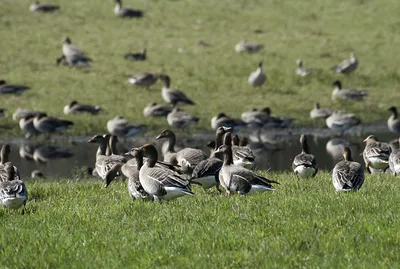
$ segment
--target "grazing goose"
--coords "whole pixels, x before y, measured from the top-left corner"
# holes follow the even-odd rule
[[[139,73],[133,74],[128,80],[129,83],[137,86],[148,88],[152,85],[155,84],[160,76],[160,74],[156,73],[145,72],[141,72]]]
[[[337,99],[347,100],[354,101],[362,101],[366,95],[367,97],[369,93],[364,90],[356,89],[346,89],[342,88],[342,84],[340,80],[336,80],[331,84],[335,87],[332,93],[332,100],[334,101]]]
[[[167,120],[168,124],[172,127],[178,128],[182,128],[188,125],[193,124],[197,124],[199,120],[200,119],[191,115],[187,112],[183,111],[177,106],[175,106],[172,110],[167,116]]]
[[[224,138],[224,145],[231,145],[231,149],[233,158],[233,164],[236,165],[244,167],[250,169],[254,166],[255,160],[255,156],[251,149],[249,147],[245,146],[239,146],[240,139],[237,135],[231,136],[231,132],[226,132]]]
[[[144,48],[140,51],[142,52],[136,53],[129,53],[124,55],[124,58],[128,60],[137,61],[142,61],[146,60],[147,56],[146,55],[146,49]]]
[[[22,206],[26,207],[25,206],[28,198],[28,192],[26,187],[22,180],[15,179],[15,169],[11,163],[6,163],[3,168],[6,176],[2,177],[3,181],[0,184],[0,201],[4,208],[14,209],[18,209]],[[24,208],[21,213],[24,214]]]
[[[221,145],[216,152],[220,152],[224,154],[224,158],[223,165],[220,171],[220,184],[225,188],[228,198],[232,192],[236,192],[242,195],[248,194],[252,194],[261,192],[270,191],[274,190],[272,183],[280,184],[277,182],[258,175],[252,171],[243,167],[234,165],[233,160],[231,146],[229,145]]]
[[[68,149],[64,149],[60,147],[49,145],[42,145],[44,146],[40,146],[36,147],[32,155],[34,160],[39,163],[46,163],[54,159],[69,158],[73,156],[73,153]]]
[[[107,129],[110,134],[115,135],[119,137],[126,137],[124,138],[130,137],[135,135],[139,132],[143,130],[144,130],[145,126],[140,124],[140,125],[135,124],[128,121],[121,116],[117,116],[107,122]]]
[[[114,11],[115,15],[125,18],[139,18],[143,17],[143,11],[140,10],[136,10],[122,7],[122,0],[115,0],[116,4]]]
[[[398,146],[394,146],[394,144],[392,143],[390,144],[391,148],[391,152],[389,158],[389,166],[391,171],[394,176],[398,175],[400,172],[400,149]],[[399,144],[400,142],[400,137],[398,140]]]
[[[0,80],[0,94],[12,94],[19,95],[23,93],[25,91],[29,89],[30,89],[30,87],[22,85],[19,85],[7,84],[5,80]]]
[[[57,65],[61,65],[59,64],[63,63],[63,65],[73,66],[84,67],[90,67],[91,58],[87,57],[83,55],[75,54],[71,54],[73,55],[66,55],[68,56],[62,55],[56,59],[56,60]]]
[[[25,134],[25,138],[31,138],[31,137],[39,135],[41,132],[39,131],[35,128],[33,123],[34,119],[35,116],[32,114],[26,114],[26,116],[20,118],[19,123],[20,128]]]
[[[98,113],[101,109],[101,107],[99,106],[95,106],[84,104],[82,104],[78,103],[75,99],[68,104],[66,106],[65,105],[63,110],[64,114],[75,114],[88,113],[94,115],[98,114]]]
[[[235,46],[235,51],[239,53],[242,52],[254,53],[259,51],[264,48],[264,45],[260,44],[250,43],[246,42],[248,41],[242,40]]]
[[[392,112],[392,114],[389,118],[387,122],[388,128],[390,131],[396,134],[400,134],[400,120],[398,116],[398,112],[396,107],[393,106],[388,109],[388,110]]]
[[[300,137],[300,141],[302,148],[302,152],[295,157],[292,164],[292,167],[296,176],[302,178],[306,178],[315,177],[318,171],[318,168],[315,157],[310,152],[308,144],[306,135],[302,134]]]
[[[0,164],[0,181],[4,181],[8,180],[7,178],[7,174],[4,168],[6,164],[10,163],[9,158],[9,154],[11,153],[11,149],[10,145],[6,144],[4,144],[1,149],[0,154],[0,159],[1,157]],[[14,174],[15,180],[20,180],[20,175],[17,167],[16,166],[12,166],[14,169]]]
[[[314,106],[314,107],[310,112],[310,117],[313,119],[319,118],[323,118],[325,119],[329,117],[332,113],[333,111],[331,109],[327,108],[320,108],[320,107],[319,103],[315,103]]]
[[[336,73],[349,74],[354,71],[357,67],[358,65],[358,61],[354,53],[351,53],[350,55],[350,59],[343,60],[342,62],[332,68],[334,69]]]
[[[363,152],[363,157],[365,164],[367,172],[373,173],[381,171],[385,171],[389,166],[389,156],[391,152],[391,149],[388,143],[378,142],[378,139],[374,135],[369,135],[363,142],[367,143]]]
[[[351,151],[349,147],[344,147],[343,154],[344,160],[337,163],[333,170],[332,177],[332,181],[336,191],[354,191],[360,189],[364,182],[364,170],[360,163],[356,162],[352,160]]]
[[[326,124],[331,130],[341,132],[342,134],[348,129],[361,123],[361,120],[353,114],[347,114],[342,111],[334,111],[331,116],[329,116],[326,120]]]
[[[160,117],[167,116],[172,110],[172,108],[171,107],[159,104],[155,103],[157,102],[154,102],[150,103],[144,108],[143,113],[144,116],[147,117],[151,116],[156,117]]]
[[[248,78],[248,82],[250,86],[254,87],[258,87],[262,86],[265,82],[266,80],[266,76],[264,72],[262,70],[262,62],[259,62],[257,70],[251,73]]]
[[[31,4],[29,10],[32,12],[43,12],[45,13],[52,12],[56,11],[60,9],[60,6],[58,5],[45,4],[41,4],[39,1],[35,1],[35,2]]]
[[[144,156],[148,157],[146,161],[140,170],[139,174],[140,182],[145,190],[149,195],[153,196],[155,201],[166,200],[170,200],[186,195],[194,195],[190,187],[190,182],[177,173],[171,170],[166,170],[155,166],[156,162],[158,158],[158,154],[156,148],[150,144],[146,144],[137,150],[142,151]]]
[[[180,105],[195,105],[195,103],[185,95],[182,91],[172,88],[170,88],[170,83],[171,81],[169,76],[163,74],[158,77],[163,80],[164,84],[164,85],[162,89],[162,96],[165,102],[166,102],[173,105],[173,106]]]
[[[47,116],[44,112],[35,116],[33,120],[33,124],[36,130],[43,133],[47,133],[60,132],[65,130],[69,128],[74,124],[70,121]]]
[[[211,128],[215,130],[222,126],[229,127],[230,127],[234,130],[237,131],[246,126],[246,123],[243,121],[239,119],[236,119],[232,118],[224,113],[219,113],[211,119]]]
[[[302,76],[303,77],[308,75],[312,70],[312,68],[306,67],[303,66],[303,63],[301,59],[297,59],[299,60],[296,60],[297,67],[296,71],[296,75],[298,76]]]

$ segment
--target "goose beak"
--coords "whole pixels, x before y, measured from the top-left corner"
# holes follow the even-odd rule
[[[157,140],[158,140],[162,138],[163,138],[162,134],[161,134],[157,136],[156,139]]]
[[[227,132],[231,132],[232,131],[232,127],[227,127],[223,126],[224,131]]]

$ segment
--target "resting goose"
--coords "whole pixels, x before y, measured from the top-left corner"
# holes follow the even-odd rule
[[[244,40],[243,40],[236,44],[235,47],[235,51],[239,53],[243,52],[254,53],[259,51],[263,49],[264,47],[264,45],[260,44],[250,43]]]
[[[392,173],[395,176],[399,174],[400,174],[400,148],[398,147],[393,146],[393,144],[391,144],[391,150],[392,150],[389,157],[389,166]],[[400,143],[400,139],[398,139],[399,144]]]
[[[336,131],[343,133],[348,129],[355,126],[360,124],[361,120],[353,114],[347,114],[342,111],[334,111],[331,116],[329,116],[326,120],[326,124],[331,130]]]
[[[374,135],[370,135],[362,141],[366,143],[365,148],[363,152],[363,157],[365,164],[367,172],[373,173],[381,171],[385,171],[389,166],[389,156],[391,152],[391,149],[388,143],[378,142],[378,139]]]
[[[332,68],[334,69],[336,73],[349,74],[354,71],[357,67],[358,65],[358,61],[354,53],[351,53],[350,55],[350,59],[343,60],[342,62]]]
[[[146,55],[146,49],[144,48],[140,51],[142,52],[136,53],[129,53],[124,55],[124,58],[128,60],[137,61],[142,61],[146,60],[147,56]]]
[[[64,114],[75,114],[88,113],[93,115],[97,115],[101,108],[100,106],[94,106],[86,104],[81,104],[79,103],[75,100],[74,100],[65,106],[63,110]]]
[[[152,85],[155,84],[160,76],[161,75],[157,73],[143,72],[138,72],[140,73],[133,74],[128,80],[129,83],[134,85],[137,86],[148,88]]]
[[[17,108],[17,110],[13,113],[13,117],[12,115],[14,121],[18,121],[22,118],[24,118],[28,116],[32,116],[33,117],[39,114],[43,114],[44,112],[39,111],[35,111],[22,108]]]
[[[31,137],[39,135],[41,132],[39,131],[35,128],[33,123],[35,115],[33,114],[26,114],[26,116],[20,118],[19,123],[20,128],[25,134],[25,138],[31,138]]]
[[[162,89],[162,96],[165,102],[166,102],[173,105],[173,106],[182,105],[195,105],[195,103],[185,95],[182,91],[172,88],[170,88],[170,83],[171,81],[169,76],[164,74],[162,74],[158,77],[163,80],[164,84],[163,88]]]
[[[266,76],[264,72],[262,70],[262,62],[259,62],[257,70],[251,73],[248,78],[248,82],[250,86],[254,87],[258,87],[262,86],[265,82],[266,80]]]
[[[266,121],[264,123],[264,127],[275,128],[286,128],[296,119],[292,118],[283,116],[273,116],[270,108],[268,107],[266,107],[261,110],[268,116],[268,117]]]
[[[342,88],[342,84],[340,80],[336,80],[331,84],[335,87],[332,93],[332,100],[334,101],[337,99],[347,100],[354,101],[362,101],[366,95],[367,97],[369,93],[364,90],[356,89],[346,89]]]
[[[120,17],[127,18],[139,18],[143,17],[143,11],[140,10],[136,10],[128,8],[123,8],[122,5],[122,0],[114,0],[116,3],[114,10],[114,14]]]
[[[219,113],[211,119],[211,125],[212,129],[216,130],[218,128],[222,126],[226,127],[230,127],[234,130],[237,131],[246,126],[246,123],[243,121],[239,119],[236,119],[232,118],[224,113]]]
[[[172,108],[171,107],[159,104],[155,103],[157,102],[154,102],[150,103],[144,108],[143,113],[144,116],[147,117],[153,116],[154,117],[160,117],[167,116],[172,110]]]
[[[156,149],[153,145],[149,144],[145,144],[145,145],[137,149],[143,152],[143,155],[147,157],[147,160],[141,168],[139,174],[140,182],[145,190],[148,194],[153,196],[155,201],[166,200],[170,200],[186,195],[194,195],[190,187],[190,182],[177,173],[171,170],[166,170],[155,166],[156,162],[158,158],[158,154]]]
[[[45,4],[41,4],[39,1],[35,1],[35,2],[31,4],[29,10],[32,12],[44,12],[44,13],[57,11],[58,10],[60,9],[60,6],[58,5]]]
[[[303,63],[301,59],[297,59],[299,60],[296,60],[297,67],[296,71],[296,75],[298,76],[302,76],[303,77],[308,75],[312,70],[312,68],[306,67],[303,66]]]
[[[25,206],[28,198],[28,192],[24,182],[20,180],[15,178],[16,173],[12,164],[8,162],[4,165],[3,170],[4,168],[5,177],[2,177],[3,181],[0,184],[0,201],[4,208],[14,209],[18,209],[22,206],[26,207]],[[24,214],[24,210],[23,208],[22,214]]]
[[[315,157],[310,152],[308,144],[306,135],[302,134],[300,137],[300,141],[302,148],[302,152],[295,157],[292,164],[292,167],[297,177],[302,178],[306,178],[315,177],[318,171],[318,168]]]
[[[233,156],[233,164],[241,166],[250,169],[254,166],[255,160],[255,156],[251,149],[249,147],[245,146],[241,146],[239,145],[240,141],[239,137],[236,134],[231,137],[231,134],[227,132],[225,135],[224,140],[224,144],[227,145],[231,144],[231,148]]]
[[[332,113],[332,110],[328,108],[321,108],[319,104],[320,103],[316,103],[315,102],[314,107],[310,112],[310,117],[313,119],[319,118],[323,118],[325,119],[329,117]]]
[[[182,128],[191,124],[197,124],[199,120],[200,119],[191,115],[187,112],[183,111],[176,106],[172,109],[172,110],[167,116],[167,120],[168,124],[172,127],[178,128]]]
[[[4,181],[9,180],[7,176],[8,176],[6,170],[5,172],[4,168],[6,164],[11,164],[9,160],[9,155],[11,152],[11,148],[9,144],[4,144],[1,149],[0,154],[0,159],[1,157],[0,164],[0,181]],[[20,175],[17,167],[16,166],[12,166],[14,169],[14,174],[15,180],[20,180]]]
[[[33,124],[36,130],[43,133],[47,133],[60,132],[65,130],[69,128],[74,124],[70,121],[48,116],[44,113],[35,116],[33,120]]]
[[[128,121],[121,116],[117,116],[107,122],[107,129],[110,134],[115,135],[119,137],[126,137],[124,138],[130,137],[135,135],[139,132],[143,130],[144,130],[145,126],[140,124],[139,125]]]
[[[392,114],[389,118],[387,122],[388,128],[390,131],[396,134],[400,134],[400,120],[398,116],[398,112],[396,107],[393,106],[388,109],[388,110],[392,112]]]
[[[364,170],[360,163],[356,162],[352,160],[351,151],[348,147],[344,147],[343,154],[344,160],[337,163],[333,170],[332,177],[332,181],[336,191],[354,191],[360,189],[364,182]]]
[[[12,84],[7,84],[5,80],[0,80],[0,94],[12,94],[19,95],[23,93],[25,91],[30,89],[30,87],[22,85]]]

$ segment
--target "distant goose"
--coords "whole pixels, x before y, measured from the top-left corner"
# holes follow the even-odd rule
[[[116,3],[114,10],[115,15],[125,18],[138,18],[143,17],[143,11],[139,10],[136,10],[122,7],[122,0],[114,0]]]
[[[60,132],[65,130],[69,128],[74,124],[70,121],[48,116],[44,113],[35,116],[33,122],[35,129],[43,133],[49,133]]]
[[[400,134],[400,120],[398,116],[398,112],[396,107],[393,106],[388,109],[388,110],[392,112],[392,114],[389,118],[387,122],[388,128],[390,131],[396,134]]]
[[[350,55],[350,59],[343,60],[342,62],[335,66],[333,68],[336,73],[349,74],[354,71],[357,67],[358,65],[358,61],[354,53],[351,53]]]
[[[270,114],[269,116],[270,111],[260,110],[256,109],[258,108],[254,108],[249,111],[246,111],[241,114],[241,118],[243,122],[244,122],[250,127],[261,127],[265,125],[270,119]]]
[[[43,4],[42,4],[38,1],[36,1],[30,6],[29,10],[32,12],[51,12],[56,11],[60,9],[60,7],[59,5]]]
[[[340,80],[336,80],[331,84],[335,87],[332,93],[332,100],[340,99],[344,100],[357,101],[362,101],[368,94],[369,93],[364,90],[356,89],[346,89],[342,88],[342,84]]]
[[[33,116],[33,117],[40,114],[42,114],[45,112],[30,110],[22,108],[17,108],[13,115],[13,120],[17,121],[28,116]]]
[[[23,206],[25,207],[28,197],[28,192],[24,182],[18,179],[15,179],[15,171],[13,165],[10,163],[6,163],[3,168],[4,170],[5,176],[0,183],[0,202],[4,208],[14,209],[18,209]],[[24,214],[24,210],[23,208],[22,214]]]
[[[7,84],[5,80],[0,80],[0,94],[12,94],[19,95],[23,93],[25,91],[30,89],[30,87],[22,85],[12,84]]]
[[[344,147],[343,154],[344,160],[337,163],[334,168],[332,174],[332,181],[336,191],[354,191],[360,189],[364,182],[364,170],[360,163],[356,162],[352,160],[351,151],[348,147]]]
[[[220,127],[222,126],[226,127],[230,127],[234,129],[233,130],[237,131],[242,128],[246,126],[246,123],[239,119],[236,119],[232,118],[224,113],[219,113],[211,119],[211,128],[215,130]]]
[[[286,128],[296,119],[288,117],[272,115],[271,109],[268,107],[266,107],[261,111],[265,112],[268,117],[268,118],[264,124],[264,127],[277,128]]]
[[[50,145],[42,145],[44,146],[39,146],[35,148],[33,155],[33,158],[36,162],[41,163],[46,163],[50,161],[51,160],[57,159],[68,158],[72,157],[74,155],[69,149],[65,149],[63,148]]]
[[[397,145],[396,147],[391,144],[392,151],[389,157],[389,166],[392,173],[395,176],[399,174],[400,174],[400,149]],[[400,143],[400,139],[398,139],[398,143]]]
[[[389,156],[391,152],[391,149],[388,143],[378,142],[377,138],[373,135],[369,135],[364,141],[366,144],[365,148],[363,152],[363,157],[367,171],[373,173],[381,171],[385,171],[389,166]]]
[[[148,88],[152,85],[156,83],[159,77],[159,74],[146,72],[141,72],[139,73],[133,74],[128,80],[129,83],[134,85]]]
[[[173,105],[173,106],[180,105],[195,105],[195,103],[185,95],[182,91],[172,88],[170,88],[170,83],[171,81],[169,76],[167,75],[160,75],[160,79],[164,80],[164,85],[162,89],[162,96],[165,102],[166,102]]]
[[[144,130],[145,126],[141,124],[135,124],[125,119],[121,116],[117,116],[107,122],[107,129],[110,134],[115,135],[119,137],[126,137],[124,138],[130,137],[135,135],[141,131]]]
[[[254,53],[259,51],[263,49],[264,47],[264,45],[260,44],[250,43],[244,40],[241,40],[235,47],[235,51],[239,53],[242,52]]]
[[[359,125],[361,122],[361,120],[353,114],[347,114],[342,111],[334,111],[331,116],[329,116],[326,120],[326,124],[331,130],[336,131],[343,133],[352,127]]]
[[[316,103],[315,102],[314,107],[310,112],[310,117],[313,119],[319,118],[323,118],[325,119],[329,117],[332,113],[333,111],[331,109],[327,108],[321,108],[319,104],[320,103]]]
[[[311,154],[309,148],[306,135],[302,134],[300,137],[300,141],[302,148],[302,152],[295,157],[292,164],[292,167],[296,176],[300,177],[301,178],[306,178],[315,177],[318,171],[318,167],[317,165],[315,156]]]
[[[296,73],[297,76],[303,76],[301,77],[307,76],[310,72],[311,74],[312,68],[306,67],[303,66],[303,63],[301,59],[298,59],[296,62],[297,66]]]
[[[21,118],[20,117],[19,124],[20,128],[25,134],[25,138],[31,138],[31,137],[39,135],[41,132],[37,130],[34,126],[34,121],[35,115],[30,114],[26,114],[26,116]]]
[[[172,107],[159,104],[155,103],[157,102],[153,102],[151,103],[150,103],[144,108],[143,113],[144,116],[147,117],[153,116],[154,117],[161,117],[166,116],[172,111]]]
[[[56,61],[57,65],[61,65],[59,64],[63,63],[63,65],[73,66],[82,67],[90,67],[90,62],[93,60],[87,56],[81,55],[72,54],[67,56],[63,55],[57,58]]]
[[[167,120],[168,124],[172,127],[178,128],[182,128],[187,126],[191,124],[197,124],[199,120],[200,119],[191,115],[187,112],[183,111],[176,106],[172,109],[172,110],[167,116]]]
[[[142,61],[146,60],[147,56],[146,55],[146,49],[144,48],[140,51],[142,52],[136,53],[128,53],[124,55],[124,58],[128,60],[137,61]]]
[[[95,106],[84,104],[82,104],[78,103],[75,99],[65,106],[63,110],[64,114],[75,114],[88,113],[94,115],[98,114],[98,113],[101,109],[101,107],[99,106]]]
[[[266,80],[266,76],[264,72],[262,70],[262,62],[259,62],[257,70],[251,73],[248,78],[248,82],[250,86],[254,87],[258,87],[262,86],[265,82]]]
[[[63,38],[63,42],[62,51],[64,56],[67,57],[73,55],[85,56],[85,54],[80,48],[75,45],[72,44],[70,39],[69,37],[65,37]]]

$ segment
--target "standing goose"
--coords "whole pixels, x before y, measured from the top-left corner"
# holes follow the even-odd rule
[[[30,87],[22,85],[12,84],[7,84],[5,80],[0,80],[0,94],[12,94],[19,95],[23,93],[25,91],[30,89]]]
[[[362,101],[366,95],[367,97],[369,93],[364,90],[356,89],[346,89],[342,88],[342,84],[340,80],[336,80],[331,84],[335,87],[332,93],[332,100],[334,101],[337,99],[347,100],[354,101]]]
[[[160,74],[160,79],[162,79],[164,83],[164,85],[162,89],[162,96],[165,102],[166,102],[173,105],[173,106],[180,105],[195,105],[195,103],[190,99],[181,91],[177,89],[171,88],[170,87],[170,83],[171,81],[169,76],[167,75],[162,74],[161,76]]]
[[[224,145],[228,145],[232,144],[231,149],[233,157],[233,161],[234,165],[236,165],[244,167],[250,169],[254,166],[255,160],[255,156],[251,149],[249,147],[245,146],[239,146],[240,140],[238,136],[235,134],[232,138],[230,134],[226,133],[224,139],[225,137]]]
[[[77,46],[72,44],[70,38],[68,37],[64,37],[63,42],[62,50],[63,54],[64,55],[57,59],[57,64],[58,64],[63,60],[65,60],[68,65],[87,66],[91,59],[85,55],[85,53],[80,50]]]
[[[20,128],[25,134],[25,138],[31,138],[31,137],[39,135],[41,132],[39,131],[35,128],[33,123],[34,119],[35,116],[31,114],[26,114],[26,116],[20,118],[19,123]]]
[[[139,73],[133,74],[128,80],[129,83],[138,86],[148,88],[152,85],[155,84],[160,76],[160,74],[147,72],[141,72]]]
[[[389,166],[391,171],[394,176],[398,175],[400,172],[400,148],[393,145],[393,143],[390,144],[392,150],[389,157]],[[400,142],[400,137],[398,140],[399,144]]]
[[[186,195],[194,195],[190,187],[190,182],[182,177],[177,173],[171,170],[166,170],[155,166],[156,162],[158,158],[158,154],[156,148],[150,144],[146,144],[138,149],[138,150],[143,152],[143,155],[148,157],[147,160],[141,168],[139,174],[140,182],[145,190],[148,194],[153,196],[155,201],[166,200],[170,200]]]
[[[68,104],[66,106],[65,105],[63,110],[64,114],[75,114],[88,113],[94,115],[98,114],[98,113],[101,109],[101,107],[99,106],[95,106],[84,104],[82,104],[78,103],[75,99]]]
[[[234,165],[233,162],[231,146],[229,145],[221,145],[216,152],[220,152],[224,154],[224,158],[223,165],[220,172],[220,181],[221,185],[225,188],[228,198],[232,192],[236,192],[242,195],[248,194],[252,194],[261,192],[270,191],[274,190],[272,183],[279,183],[256,174],[252,171],[243,167]]]
[[[389,118],[387,122],[388,127],[390,131],[396,134],[400,134],[400,120],[398,116],[398,112],[396,107],[393,106],[388,109],[388,110],[392,112],[392,114]]]
[[[146,49],[144,48],[140,51],[142,52],[136,53],[129,53],[124,55],[124,58],[128,60],[137,61],[142,61],[146,60],[147,56],[146,55]]]
[[[197,124],[199,120],[200,119],[191,115],[187,112],[183,111],[177,106],[175,106],[172,110],[167,116],[167,120],[168,124],[172,127],[178,128],[182,128],[188,125],[193,124]]]
[[[306,135],[302,134],[300,137],[300,141],[302,148],[302,152],[295,157],[292,164],[292,167],[296,176],[300,177],[301,178],[306,178],[315,177],[318,171],[318,168],[315,157],[310,152],[308,144]]]
[[[343,60],[342,62],[332,68],[334,69],[336,73],[349,74],[354,71],[357,67],[358,65],[358,61],[354,53],[351,53],[350,55],[350,59]]]
[[[337,163],[333,170],[332,177],[332,181],[336,191],[354,191],[360,189],[364,182],[364,170],[360,163],[356,162],[352,160],[351,151],[349,147],[344,147],[343,154],[344,160]]]
[[[320,103],[316,103],[315,102],[314,107],[310,112],[310,117],[313,119],[319,118],[323,118],[325,119],[329,117],[332,113],[332,110],[328,108],[321,108],[319,104]]]
[[[160,117],[167,116],[172,110],[172,108],[171,107],[159,104],[155,103],[157,102],[154,102],[150,103],[144,108],[143,113],[144,116],[147,117],[153,116],[154,117]]]
[[[7,171],[5,171],[5,165],[7,164],[11,164],[11,162],[9,160],[9,155],[11,152],[11,150],[10,145],[6,144],[4,144],[1,149],[0,154],[0,159],[1,157],[0,164],[0,181],[5,181],[9,180],[8,177]],[[16,180],[20,180],[20,175],[17,167],[16,166],[12,166],[14,170],[14,179]]]
[[[115,135],[119,137],[125,137],[125,138],[133,136],[144,129],[146,127],[143,125],[139,124],[135,124],[128,121],[121,116],[117,116],[107,122],[107,129],[110,134]]]
[[[298,76],[302,76],[303,77],[308,75],[312,70],[312,68],[306,67],[303,66],[303,63],[301,59],[297,59],[299,60],[296,60],[297,67],[296,71],[296,75]]]
[[[63,64],[64,65],[81,67],[90,67],[91,58],[87,57],[83,55],[76,54],[73,54],[69,55],[62,55],[56,59],[57,66],[58,64],[59,66],[62,62]]]
[[[251,73],[248,78],[248,82],[250,86],[254,87],[258,87],[262,86],[265,82],[266,80],[266,76],[264,72],[262,70],[262,62],[259,62],[257,70]]]
[[[66,120],[60,119],[53,117],[49,117],[45,113],[37,115],[36,115],[33,120],[33,124],[36,130],[43,133],[47,133],[60,132],[65,130],[69,128],[73,125],[73,122]]]
[[[366,169],[368,172],[372,173],[380,171],[385,171],[389,166],[389,156],[391,152],[390,146],[386,143],[378,142],[378,139],[374,135],[369,135],[363,142],[367,143],[363,152],[363,158],[365,163]]]
[[[136,10],[128,8],[123,8],[122,5],[122,0],[114,0],[116,3],[114,10],[115,15],[125,18],[139,18],[143,17],[143,11],[139,10]]]
[[[246,123],[243,121],[239,119],[236,119],[232,118],[224,113],[219,113],[211,119],[211,128],[215,130],[220,127],[222,126],[226,127],[230,127],[234,130],[237,131],[242,128],[246,126]]]
[[[236,44],[235,47],[235,51],[239,53],[244,52],[253,53],[258,52],[264,48],[264,45],[260,44],[252,43],[250,43],[244,40],[243,40]]]
[[[19,179],[15,179],[15,170],[12,164],[8,162],[3,167],[5,173],[5,177],[1,178],[4,180],[0,182],[0,201],[4,208],[18,209],[22,206],[26,207],[25,206],[28,198],[28,192],[24,182]],[[22,214],[24,214],[24,210],[23,208]]]
[[[326,120],[326,124],[331,130],[341,132],[342,134],[348,129],[355,126],[360,124],[361,120],[353,114],[347,114],[341,111],[334,111],[331,116],[329,116]]]
[[[56,11],[60,9],[60,6],[58,5],[45,4],[41,4],[39,1],[35,1],[35,2],[31,4],[29,10],[32,12],[43,12],[45,13],[52,12]]]

